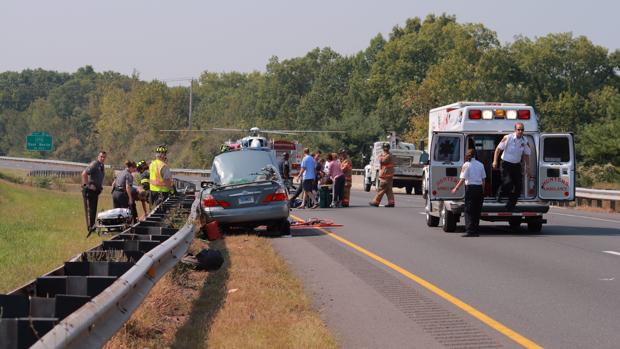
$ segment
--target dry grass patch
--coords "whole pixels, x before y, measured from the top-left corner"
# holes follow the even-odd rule
[[[154,288],[148,298],[117,335],[107,344],[106,348],[223,348],[337,348],[337,343],[315,311],[311,307],[311,302],[304,292],[301,282],[291,274],[284,261],[274,251],[268,239],[250,235],[228,236],[210,247],[222,250],[226,261],[220,270],[210,273],[179,269],[166,275]],[[197,250],[203,247],[199,241],[192,248]]]

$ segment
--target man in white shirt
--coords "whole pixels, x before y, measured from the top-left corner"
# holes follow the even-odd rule
[[[502,184],[498,191],[497,195],[498,203],[502,196],[508,196],[509,200],[506,206],[506,210],[511,211],[515,208],[518,199],[521,193],[523,180],[523,175],[521,169],[521,163],[523,159],[529,178],[529,156],[531,153],[531,149],[527,139],[523,136],[524,132],[524,123],[516,123],[514,132],[505,136],[498,145],[494,153],[493,169],[497,169],[499,153],[503,151],[501,156],[502,162]]]
[[[486,174],[483,164],[476,159],[476,154],[475,149],[468,149],[465,156],[465,162],[462,166],[459,180],[452,190],[455,194],[464,183],[466,187],[465,196],[465,207],[464,212],[466,232],[462,237],[474,237],[478,236],[479,222],[484,199],[484,195],[483,191]]]

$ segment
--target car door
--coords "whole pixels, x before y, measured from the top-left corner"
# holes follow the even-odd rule
[[[464,136],[462,133],[448,132],[434,132],[431,143],[429,170],[429,181],[428,185],[430,198],[432,200],[464,199],[464,185],[455,193],[450,192],[458,181],[460,172],[464,161]]]
[[[574,200],[576,187],[575,182],[575,156],[573,135],[569,133],[560,134],[555,132],[554,134],[541,134],[540,138],[539,147],[538,192],[540,199],[558,201],[569,201]]]

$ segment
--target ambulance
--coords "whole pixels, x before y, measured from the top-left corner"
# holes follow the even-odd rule
[[[518,230],[521,224],[526,224],[529,232],[540,232],[546,220],[543,215],[549,211],[549,202],[570,201],[575,200],[575,153],[573,133],[540,133],[537,115],[532,107],[524,104],[481,102],[459,102],[434,109],[429,112],[429,158],[424,171],[423,195],[426,200],[425,213],[428,226],[441,226],[445,232],[454,232],[464,209],[464,185],[455,193],[450,192],[458,181],[466,150],[472,148],[476,150],[478,160],[484,165],[487,176],[483,190],[484,198],[481,220],[496,222],[507,222],[513,230]],[[505,135],[514,132],[514,127],[517,122],[523,123],[525,130],[524,135],[531,149],[528,163],[521,166],[524,173],[526,165],[530,170],[530,176],[523,173],[523,187],[515,209],[506,211],[506,197],[499,203],[496,196],[501,184],[501,166],[496,170],[492,169],[493,156],[497,146]]]

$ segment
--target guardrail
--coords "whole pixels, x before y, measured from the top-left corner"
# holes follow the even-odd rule
[[[14,349],[27,347],[36,348],[84,348],[101,347],[110,337],[114,335],[142,302],[156,282],[178,262],[188,250],[195,232],[198,212],[198,201],[191,195],[170,198],[152,211],[145,221],[140,222],[96,247],[77,256],[63,266],[6,295],[0,295],[0,348]],[[169,228],[164,218],[167,212],[175,208],[189,212],[187,222],[180,230]],[[175,180],[176,184],[184,184],[178,192],[190,194],[195,190],[194,184]]]
[[[620,191],[602,190],[583,188],[577,188],[576,193],[576,205],[591,206],[610,210],[620,212],[620,204],[615,203],[620,200]],[[0,160],[5,160],[29,162],[37,163],[72,166],[78,166],[82,169],[89,164],[84,163],[39,159],[20,158],[12,157],[0,156]],[[172,173],[175,174],[206,177],[210,177],[210,170],[198,169],[180,169],[171,169]],[[364,175],[364,169],[353,169],[353,175]],[[564,206],[569,205],[564,203],[559,205]]]

